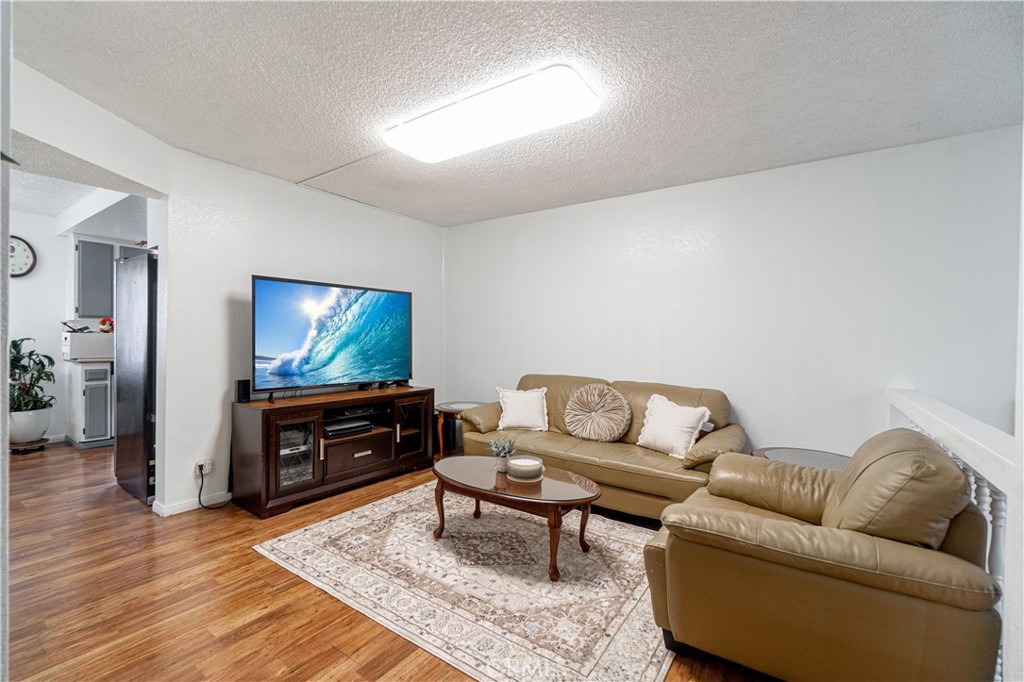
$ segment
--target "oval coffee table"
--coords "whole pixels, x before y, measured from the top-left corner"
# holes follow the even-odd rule
[[[590,548],[583,537],[589,516],[590,504],[602,494],[597,484],[583,476],[551,467],[545,469],[542,480],[532,483],[518,482],[495,470],[495,458],[488,456],[459,456],[440,460],[432,467],[437,480],[435,499],[440,523],[432,535],[437,540],[443,534],[445,521],[443,501],[445,492],[452,492],[475,499],[474,519],[481,517],[480,502],[485,501],[547,518],[550,548],[549,577],[551,581],[559,581],[560,575],[557,566],[557,556],[563,515],[579,507],[582,513],[579,537],[581,549],[587,553]]]

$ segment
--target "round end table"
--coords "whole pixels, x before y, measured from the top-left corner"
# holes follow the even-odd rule
[[[435,410],[438,414],[437,426],[438,440],[438,453],[439,459],[443,459],[445,455],[444,438],[444,433],[447,422],[450,422],[452,430],[452,448],[454,451],[454,422],[460,418],[463,411],[483,404],[483,403],[472,401],[454,401],[442,403],[435,405]]]
[[[811,449],[788,447],[767,447],[754,450],[753,456],[800,465],[835,470],[844,470],[850,461],[849,457],[835,453]]]

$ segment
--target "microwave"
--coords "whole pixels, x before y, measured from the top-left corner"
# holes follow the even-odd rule
[[[92,360],[96,359],[111,360],[114,355],[114,333],[90,333],[65,331],[62,335],[62,357],[66,360]]]

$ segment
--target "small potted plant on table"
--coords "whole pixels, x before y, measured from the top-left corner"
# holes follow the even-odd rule
[[[55,363],[52,357],[26,347],[26,342],[35,340],[30,338],[22,338],[10,341],[10,389],[9,402],[10,424],[9,440],[13,449],[17,449],[19,444],[35,443],[41,441],[50,423],[51,409],[55,402],[55,397],[45,394],[41,384],[55,382],[54,374],[52,369]]]
[[[515,453],[515,439],[507,435],[500,439],[492,440],[489,445],[490,449],[496,458],[496,470],[499,472],[506,472],[508,459],[511,455]]]

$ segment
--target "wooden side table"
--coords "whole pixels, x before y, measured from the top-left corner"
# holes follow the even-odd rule
[[[835,470],[844,470],[850,461],[849,457],[835,453],[811,449],[788,447],[766,447],[753,450],[753,456],[800,465]]]
[[[434,407],[438,414],[437,425],[438,441],[438,450],[439,459],[443,459],[445,455],[444,438],[444,432],[446,423],[450,421],[453,425],[456,420],[460,419],[463,411],[484,403],[470,401],[443,402]],[[454,441],[451,448],[454,449]],[[454,430],[453,432],[453,442],[454,440]]]

